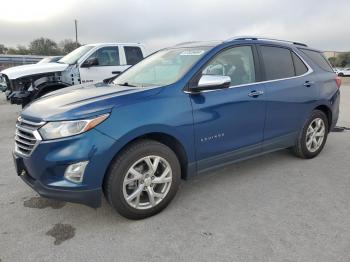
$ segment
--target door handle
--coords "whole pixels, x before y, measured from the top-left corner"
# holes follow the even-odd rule
[[[306,87],[310,87],[316,82],[312,81],[305,81],[304,86]]]
[[[258,98],[257,97],[264,94],[264,92],[260,90],[256,91],[257,90],[252,91],[247,95],[254,98]]]
[[[112,71],[112,74],[120,74],[122,72],[120,71]]]

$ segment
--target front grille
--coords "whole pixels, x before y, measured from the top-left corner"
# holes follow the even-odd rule
[[[37,130],[45,123],[43,122],[32,122],[19,117],[17,121],[16,127],[15,138],[15,150],[20,154],[26,156],[30,156],[33,151],[37,145],[41,140],[41,136]]]

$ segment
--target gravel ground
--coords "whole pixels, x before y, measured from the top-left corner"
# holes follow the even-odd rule
[[[61,202],[41,198],[15,175],[11,154],[15,121],[20,109],[4,102],[4,96],[0,95],[0,243],[0,261],[181,261],[318,261],[350,261],[350,131],[331,133],[325,149],[317,158],[310,160],[302,160],[294,157],[287,151],[281,151],[239,163],[182,183],[177,196],[169,207],[160,214],[141,221],[131,221],[120,217],[104,200],[102,208],[94,209],[80,205]],[[350,80],[345,79],[342,89],[341,115],[337,125],[350,127]]]

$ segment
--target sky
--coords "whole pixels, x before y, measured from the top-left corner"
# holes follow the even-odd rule
[[[78,37],[80,43],[114,42],[143,42],[149,50],[153,51],[182,42],[204,40],[224,40],[234,36],[241,36],[254,35],[302,42],[320,50],[345,51],[350,51],[350,35],[349,31],[350,19],[350,0],[243,0],[239,1],[231,0],[122,0],[0,0],[0,43],[8,46],[27,45],[32,40],[39,37],[48,37],[58,42],[64,39],[74,39],[74,19],[78,19]]]

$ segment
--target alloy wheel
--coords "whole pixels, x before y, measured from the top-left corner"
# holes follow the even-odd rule
[[[307,130],[306,137],[306,145],[307,149],[311,152],[316,152],[321,146],[324,140],[326,130],[324,121],[320,118],[315,118],[310,124]]]
[[[166,196],[171,188],[172,178],[172,169],[168,162],[163,157],[151,155],[142,158],[133,163],[124,178],[123,185],[123,193],[125,201],[132,207],[136,209],[149,209],[158,205]]]

